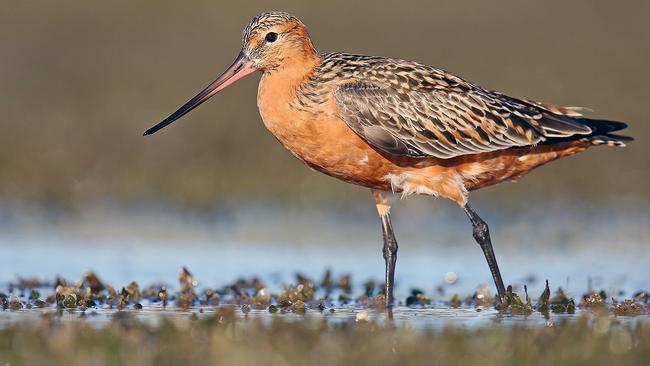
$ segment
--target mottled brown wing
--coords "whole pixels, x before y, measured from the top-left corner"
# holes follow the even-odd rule
[[[556,110],[550,110],[557,107],[516,99],[467,84],[454,87],[418,89],[413,87],[413,83],[384,83],[374,82],[351,82],[339,86],[334,93],[341,117],[351,129],[373,146],[390,154],[417,157],[427,157],[432,156],[445,159],[458,156],[506,149],[511,147],[533,145],[552,137],[567,137],[576,134],[587,134],[592,131],[589,127]],[[568,109],[574,115],[578,115],[574,109]]]

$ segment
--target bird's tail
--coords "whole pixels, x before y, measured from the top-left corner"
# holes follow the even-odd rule
[[[611,133],[617,131],[627,128],[627,124],[616,121],[591,119],[578,117],[572,120],[590,128],[592,132],[586,135],[576,134],[568,137],[550,138],[543,142],[542,144],[552,144],[574,140],[578,140],[587,141],[593,145],[601,145],[623,147],[634,139],[632,137],[624,136]]]
[[[576,120],[592,129],[592,133],[586,136],[593,145],[601,145],[623,147],[628,143],[633,141],[632,137],[613,134],[611,132],[622,130],[627,128],[627,124],[622,122],[606,120],[601,120],[582,118],[576,118]]]
[[[633,141],[633,138],[626,136],[617,135],[613,134],[605,134],[603,135],[589,136],[589,141],[594,145],[604,145],[612,147],[625,147],[628,143]]]
[[[624,129],[628,127],[626,123],[621,122],[617,121],[605,120],[596,119],[580,118],[574,118],[575,121],[590,128],[592,130],[592,134],[606,134],[611,132],[618,131]]]

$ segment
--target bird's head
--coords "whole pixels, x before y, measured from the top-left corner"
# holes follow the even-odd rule
[[[264,72],[270,72],[277,69],[287,62],[300,62],[314,55],[315,51],[304,24],[297,18],[287,13],[274,11],[262,13],[254,18],[244,29],[242,40],[242,52],[253,64],[256,68]]]
[[[304,25],[299,19],[285,12],[274,11],[262,13],[252,19],[244,29],[241,49],[239,54],[231,66],[213,82],[164,120],[148,130],[143,135],[149,135],[154,133],[175,121],[236,81],[256,71],[267,73],[273,72],[284,66],[291,65],[297,65],[316,58],[316,53],[310,40]]]

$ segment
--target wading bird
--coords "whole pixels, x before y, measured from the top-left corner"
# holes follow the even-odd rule
[[[449,198],[463,208],[473,227],[473,236],[484,252],[500,298],[504,299],[505,291],[486,224],[468,203],[468,192],[490,185],[518,178],[544,163],[580,152],[594,145],[623,146],[631,138],[610,134],[626,127],[625,123],[582,118],[580,108],[559,106],[512,97],[486,89],[444,71],[418,63],[395,59],[339,53],[317,54],[303,22],[291,15],[283,12],[265,12],[255,17],[244,29],[241,51],[232,65],[212,83],[167,118],[143,134],[150,135],[173,122],[239,79],[256,71],[261,71],[257,103],[264,124],[290,152],[313,169],[344,181],[371,188],[383,230],[383,253],[386,269],[385,285],[386,305],[392,306],[394,275],[398,245],[393,232],[390,215],[390,193],[394,192],[402,195],[419,194]]]

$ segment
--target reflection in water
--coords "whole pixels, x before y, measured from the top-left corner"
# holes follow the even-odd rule
[[[602,316],[588,311],[578,311],[574,314],[544,314],[536,312],[526,316],[502,314],[493,308],[473,307],[452,308],[440,305],[421,307],[413,307],[397,306],[389,310],[364,308],[355,306],[337,307],[322,311],[310,309],[303,314],[289,312],[273,314],[266,310],[248,310],[244,312],[235,305],[234,315],[238,318],[244,320],[255,318],[267,322],[280,318],[288,321],[323,320],[332,325],[349,322],[372,322],[387,326],[402,326],[406,325],[410,328],[426,330],[443,328],[450,325],[471,328],[487,327],[492,325],[509,326],[523,325],[534,326],[551,326],[555,323],[587,318],[596,318]],[[155,326],[165,319],[209,318],[219,313],[220,309],[231,305],[183,309],[152,304],[144,306],[142,310],[128,310],[129,314],[139,321]],[[101,308],[85,311],[87,312],[65,310],[60,313],[59,319],[65,322],[82,320],[101,326],[106,324],[115,318],[116,309]],[[54,309],[24,309],[17,311],[0,311],[0,329],[16,321],[38,322],[42,320],[44,314],[54,313]],[[616,317],[618,323],[633,323],[637,321],[649,321],[648,314],[632,317]]]

